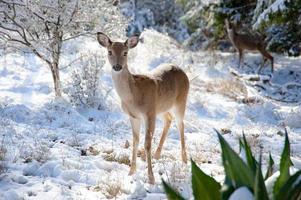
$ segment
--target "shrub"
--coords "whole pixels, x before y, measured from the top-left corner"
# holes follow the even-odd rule
[[[301,170],[290,176],[290,166],[292,166],[292,162],[290,158],[290,145],[287,131],[285,134],[285,142],[280,161],[280,168],[278,178],[276,173],[272,175],[274,162],[271,156],[269,158],[269,165],[264,179],[261,167],[261,155],[258,162],[254,157],[244,135],[240,143],[241,153],[243,154],[244,160],[233,150],[220,133],[217,131],[218,136],[222,151],[222,159],[225,172],[225,180],[222,185],[206,174],[192,161],[191,169],[192,173],[192,187],[194,198],[195,200],[204,199],[212,200],[219,199],[229,199],[233,198],[234,194],[243,188],[251,194],[252,194],[255,200],[267,200],[272,199],[279,200],[283,199],[290,200],[300,199],[301,195]],[[173,200],[180,199],[185,199],[176,192],[163,180],[163,186],[168,198]],[[266,182],[263,180],[268,179]]]
[[[7,168],[5,159],[6,157],[7,150],[5,146],[4,140],[4,136],[0,142],[0,175],[5,172]]]
[[[63,90],[68,96],[71,104],[77,107],[90,107],[99,109],[99,110],[104,108],[104,100],[103,96],[101,92],[100,80],[100,76],[102,72],[102,68],[104,64],[104,60],[97,55],[93,54],[90,56],[81,56],[77,64],[81,67],[77,70],[74,70],[68,83],[66,85],[68,86]]]
[[[277,12],[272,12],[268,13],[268,20],[263,20],[259,27],[262,29],[267,29],[267,35],[268,47],[271,51],[282,53],[284,52],[289,53],[290,49],[297,46],[301,43],[301,37],[300,39],[301,32],[300,13],[301,5],[301,1],[290,1],[284,0],[285,9],[276,11]]]

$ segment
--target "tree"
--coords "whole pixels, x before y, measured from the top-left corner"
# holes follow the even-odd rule
[[[115,34],[122,33],[127,23],[125,19],[117,10],[112,1],[82,0],[0,0],[0,39],[15,47],[19,45],[30,50],[47,64],[51,71],[54,84],[55,96],[61,96],[61,89],[59,69],[61,51],[63,42],[87,34],[92,34],[94,30],[101,27],[102,31]]]
[[[294,55],[294,48],[299,48],[299,52],[296,52],[296,56],[300,54],[300,48],[299,46],[301,42],[301,1],[279,0],[274,2],[266,3],[262,10],[263,10],[254,21],[253,28],[266,32],[268,47],[272,51],[280,53],[286,53]]]

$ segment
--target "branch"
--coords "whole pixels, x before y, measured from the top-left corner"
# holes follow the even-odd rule
[[[63,42],[73,39],[74,39],[81,36],[91,36],[92,38],[92,35],[94,39],[94,37],[96,34],[97,33],[86,32],[84,33],[82,33],[71,36],[64,39],[63,38]]]
[[[7,27],[3,26],[3,25],[0,21],[0,28],[10,31],[18,33],[22,38],[22,35],[20,31],[16,29],[14,29]]]
[[[21,29],[22,33],[21,33],[18,31],[17,31],[22,38],[23,38],[26,43],[30,43],[29,42],[27,39],[27,38],[24,27],[21,26],[15,19],[10,16],[4,11],[3,10],[4,15],[12,21],[14,25],[15,25]],[[16,14],[15,9],[13,9],[14,13],[14,15]]]
[[[51,61],[47,59],[41,54],[32,46],[29,46],[33,52],[35,54],[41,59],[44,61],[50,66],[52,65]]]
[[[76,1],[76,5],[75,5],[72,13],[69,20],[65,25],[66,25],[72,22],[73,18],[77,12],[78,10],[78,1]]]

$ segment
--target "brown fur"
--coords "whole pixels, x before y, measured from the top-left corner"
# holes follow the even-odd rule
[[[243,52],[244,50],[257,51],[263,56],[263,61],[258,71],[258,73],[260,72],[266,61],[266,59],[269,59],[271,63],[271,69],[272,73],[274,71],[273,56],[270,55],[266,50],[266,45],[264,42],[263,38],[259,36],[253,36],[253,35],[237,33],[234,26],[226,19],[225,22],[229,39],[233,45],[239,53],[239,68],[243,59]]]
[[[127,57],[124,53],[138,44],[138,37],[131,37],[125,42],[112,42],[107,36],[102,33],[98,33],[98,40],[101,45],[107,48],[109,53],[108,58],[113,68],[112,73],[113,81],[117,92],[120,97],[122,109],[129,115],[133,133],[133,147],[131,167],[129,174],[135,173],[136,169],[136,161],[139,139],[140,127],[142,120],[145,122],[145,148],[148,167],[148,176],[150,184],[154,184],[155,180],[153,175],[152,164],[151,145],[155,127],[156,116],[160,114],[164,115],[164,127],[158,148],[155,155],[156,160],[160,158],[161,151],[172,119],[172,113],[174,114],[177,121],[177,125],[180,132],[181,142],[181,153],[183,162],[187,163],[187,158],[184,137],[184,125],[183,120],[185,112],[186,104],[189,88],[189,80],[186,74],[178,67],[172,64],[162,64],[148,74],[146,75],[135,75],[130,72],[127,65]],[[118,70],[121,66],[121,71],[114,71],[114,65]]]

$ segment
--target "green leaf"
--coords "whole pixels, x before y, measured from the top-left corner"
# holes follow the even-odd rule
[[[221,189],[222,200],[228,200],[231,195],[235,190],[235,189],[232,184],[230,179],[226,176],[225,179],[224,183]]]
[[[252,154],[252,152],[249,145],[248,145],[244,132],[243,135],[243,146],[245,153],[245,154],[247,161],[248,166],[251,167],[254,173],[256,172],[256,161]]]
[[[269,153],[269,163],[267,171],[265,176],[265,180],[270,177],[273,173],[274,167],[274,161],[271,155],[271,153]]]
[[[162,179],[162,185],[163,183],[164,190],[168,199],[169,200],[186,200],[179,194],[177,193],[179,192],[174,191],[174,189],[170,186]]]
[[[260,156],[259,163],[257,167],[256,168],[256,172],[254,188],[254,192],[255,200],[269,200],[268,194],[267,191],[263,177],[261,167],[261,154]]]
[[[229,178],[229,184],[231,184],[235,189],[241,186],[247,186],[251,191],[254,185],[254,180],[255,174],[252,169],[252,168],[247,165],[239,156],[230,146],[223,137],[217,130],[215,130],[218,135],[219,140],[221,145],[222,153],[222,158],[226,176],[227,177]]]
[[[282,199],[289,200],[294,200],[299,198],[300,200],[301,196],[301,179],[300,181],[301,174],[301,170],[300,170],[288,179],[287,181],[283,186],[275,197],[275,200],[284,200]]]
[[[280,174],[276,181],[274,186],[273,191],[274,196],[277,196],[281,188],[289,178],[290,176],[289,169],[291,165],[292,167],[292,162],[290,158],[290,145],[287,130],[285,130],[285,143],[283,151],[281,156],[280,165]]]
[[[221,185],[213,178],[203,172],[196,164],[193,160],[191,160],[192,182],[192,186],[194,198],[196,200],[219,200],[221,197],[220,188],[221,190]]]

